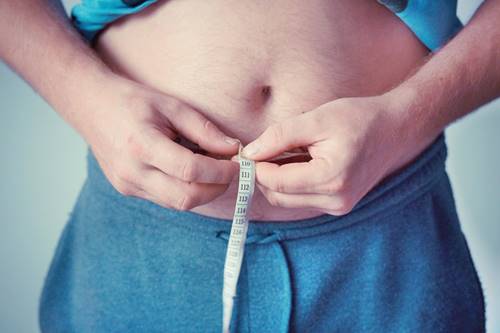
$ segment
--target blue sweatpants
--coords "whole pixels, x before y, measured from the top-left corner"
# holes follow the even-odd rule
[[[483,332],[485,319],[482,289],[458,220],[448,177],[445,171],[446,146],[443,134],[410,165],[369,192],[348,215],[338,217],[327,215],[296,221],[250,222],[243,264],[233,316],[233,332],[315,332]],[[223,267],[231,221],[163,208],[149,201],[120,195],[109,183],[89,149],[88,154],[88,176],[60,239],[47,275],[40,301],[39,321],[42,332],[184,332],[221,332],[222,302]]]

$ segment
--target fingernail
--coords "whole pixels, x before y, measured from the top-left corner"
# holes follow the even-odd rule
[[[239,140],[237,139],[225,136],[224,139],[225,142],[231,145],[233,145],[239,143]]]
[[[242,151],[242,154],[247,157],[251,157],[255,155],[259,150],[259,147],[255,144],[250,144],[246,146],[245,146]]]

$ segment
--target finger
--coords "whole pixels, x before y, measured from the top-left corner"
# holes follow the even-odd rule
[[[264,162],[256,162],[256,179],[258,183],[273,191],[284,193],[314,193],[331,194],[323,185],[330,183],[335,175],[327,161],[323,159],[317,158],[306,162],[294,163],[279,165],[274,163]]]
[[[141,184],[142,193],[147,199],[156,203],[161,206],[178,210],[188,210],[212,201],[226,191],[228,185],[195,183],[189,183],[170,176],[156,169],[150,169],[145,175]]]
[[[318,121],[313,112],[308,112],[285,120],[270,126],[256,139],[243,148],[242,154],[250,159],[259,160],[264,160],[278,155],[293,148],[311,145],[315,142],[318,130]]]
[[[259,188],[271,205],[280,207],[289,208],[316,209],[335,215],[343,215],[349,213],[352,209],[351,201],[341,196],[331,196],[320,194],[290,194],[273,191],[258,185]]]
[[[197,144],[204,149],[210,152],[223,155],[230,155],[236,153],[239,147],[239,140],[227,136],[211,121],[206,118],[198,111],[190,107],[188,104],[171,97],[167,98],[162,98],[157,107],[168,119],[181,134],[191,141]]]
[[[152,130],[150,132],[148,141],[152,151],[148,155],[150,160],[146,162],[159,169],[165,173],[181,180],[191,182],[225,184],[230,183],[233,178],[239,170],[238,163],[228,160],[218,160],[210,157],[195,153],[165,137],[160,131]]]

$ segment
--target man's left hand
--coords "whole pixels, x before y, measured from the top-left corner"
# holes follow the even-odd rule
[[[271,204],[282,207],[315,209],[333,215],[343,215],[349,213],[362,197],[385,177],[415,158],[436,136],[422,136],[421,126],[415,126],[417,121],[409,113],[412,109],[407,109],[387,94],[373,97],[342,98],[324,104],[313,110],[290,118],[270,126],[255,140],[244,148],[243,155],[256,161],[256,184]],[[309,162],[292,163],[280,165],[264,161],[296,147],[306,147],[312,158]]]

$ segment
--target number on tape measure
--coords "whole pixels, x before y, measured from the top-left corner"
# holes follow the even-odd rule
[[[223,302],[223,325],[222,329],[223,333],[230,333],[230,325],[236,293],[236,289],[244,253],[244,247],[246,239],[248,224],[247,213],[250,206],[255,184],[255,162],[242,157],[241,152],[242,147],[240,144],[238,157],[240,166],[238,192],[235,206],[235,210],[228,242],[224,268],[222,300]]]

